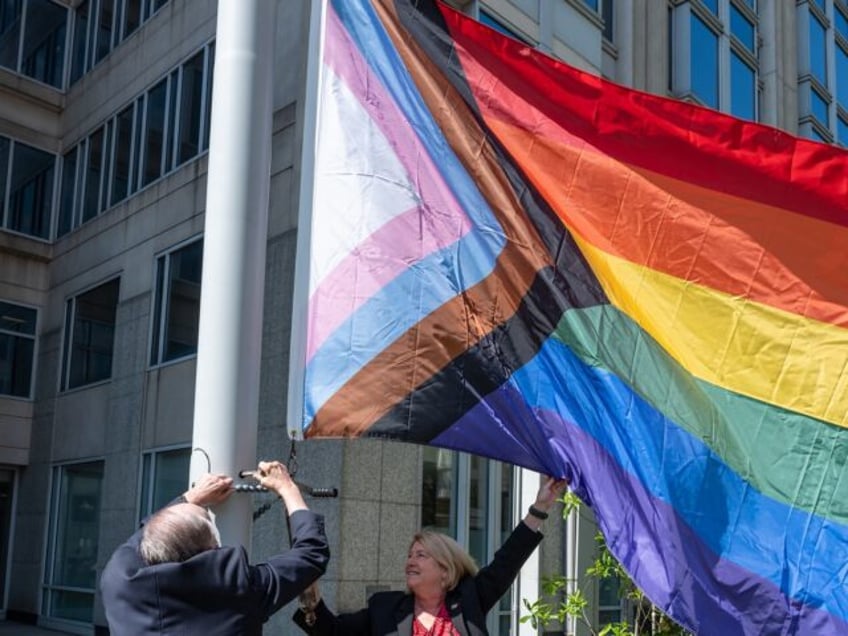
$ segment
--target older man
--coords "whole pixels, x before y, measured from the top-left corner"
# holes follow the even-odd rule
[[[104,569],[100,585],[111,636],[137,636],[158,634],[259,635],[266,620],[324,573],[330,555],[321,516],[309,511],[297,486],[281,462],[260,462],[254,475],[264,487],[277,493],[283,500],[290,520],[292,548],[252,566],[243,547],[222,547],[214,519],[206,507],[223,502],[233,491],[232,478],[221,475],[206,475],[173,504],[157,512],[125,543],[117,549]]]

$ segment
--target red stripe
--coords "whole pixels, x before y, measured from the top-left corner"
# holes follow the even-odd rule
[[[531,127],[535,109],[540,111],[563,128],[620,161],[716,190],[848,227],[848,153],[836,147],[801,139],[767,126],[741,120],[698,106],[628,89],[570,67],[444,7],[442,13],[456,45],[497,75],[499,82],[477,93],[474,98],[494,109],[508,101],[514,106],[518,94],[524,107],[499,114],[502,119]]]

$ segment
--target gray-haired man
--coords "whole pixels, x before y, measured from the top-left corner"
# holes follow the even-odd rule
[[[215,520],[206,507],[221,503],[234,492],[232,478],[222,475],[206,475],[174,503],[152,515],[132,537],[115,551],[101,577],[100,588],[112,636],[137,636],[158,634],[251,635],[262,633],[262,625],[271,615],[297,596],[326,570],[329,554],[322,517],[309,511],[297,486],[281,462],[260,462],[254,475],[264,487],[275,492],[282,498],[290,519],[292,548],[261,563],[250,565],[244,547],[221,547]]]

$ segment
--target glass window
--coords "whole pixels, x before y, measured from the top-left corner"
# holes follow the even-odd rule
[[[0,599],[5,599],[5,589],[6,578],[5,574],[8,570],[8,560],[12,518],[13,513],[12,506],[14,492],[13,492],[15,476],[14,471],[9,469],[0,469],[0,574]]]
[[[98,63],[101,60],[110,52],[112,45],[112,32],[114,5],[114,0],[100,0],[100,5],[99,18],[97,21],[97,39],[95,47],[94,64]]]
[[[599,626],[603,626],[621,621],[622,617],[621,607],[620,582],[618,578],[612,577],[599,579],[598,586]]]
[[[100,520],[101,490],[103,479],[103,461],[55,467],[53,475],[53,489],[51,501],[50,529],[48,563],[45,573],[44,613],[50,617],[90,623],[93,618],[93,613]]]
[[[603,31],[603,35],[608,41],[612,42],[614,39],[614,5],[613,0],[603,0],[601,14],[604,22]]]
[[[94,132],[88,139],[87,146],[87,153],[85,165],[85,185],[82,206],[82,222],[85,222],[97,216],[100,209],[101,177],[103,169],[105,131],[103,126]]]
[[[823,143],[828,143],[828,141],[817,129],[812,126],[808,126],[804,128],[804,132],[809,139]]]
[[[598,8],[598,0],[583,0],[584,4],[585,4],[590,8],[597,12]]]
[[[144,157],[144,168],[142,185],[147,185],[162,175],[162,164],[164,152],[165,132],[165,114],[167,91],[167,80],[163,80],[148,92],[145,111],[146,118],[143,153]]]
[[[22,13],[22,0],[0,0],[0,66],[16,71],[17,65]]]
[[[23,74],[57,88],[62,88],[68,13],[67,9],[48,0],[29,0],[28,5],[21,69]]]
[[[131,152],[134,117],[134,104],[132,104],[117,115],[115,122],[115,140],[112,164],[112,184],[110,200],[110,205],[113,205],[127,197],[129,193]]]
[[[175,147],[177,142],[176,135],[176,125],[178,98],[179,68],[170,74],[170,87],[168,91],[168,103],[165,124],[165,148],[163,174],[170,172],[175,167]]]
[[[692,71],[691,76],[692,92],[706,105],[713,108],[718,108],[718,37],[706,24],[703,20],[693,13],[691,25],[691,51]]]
[[[844,146],[848,146],[848,122],[840,116],[837,119],[837,136],[839,143]]]
[[[809,31],[810,45],[810,71],[813,76],[820,81],[823,85],[827,86],[826,45],[826,35],[825,28],[818,19],[811,12],[809,17],[810,27]]]
[[[494,17],[482,10],[479,11],[479,21],[493,29],[516,40],[523,41],[523,39],[516,33],[504,25]]]
[[[33,370],[36,327],[36,310],[2,301],[0,301],[0,394],[21,397],[31,397],[32,374]]]
[[[88,0],[84,0],[76,9],[74,20],[74,31],[72,47],[72,55],[70,81],[72,83],[79,79],[85,73],[87,66],[86,54],[87,50],[89,19],[89,4]]]
[[[749,20],[735,5],[730,4],[731,16],[731,32],[749,51],[754,52],[755,48],[755,30],[754,26]]]
[[[731,113],[738,117],[751,120],[755,119],[756,88],[755,71],[734,52],[731,52]]]
[[[180,95],[179,116],[178,165],[196,156],[200,150],[201,121],[203,112],[203,87],[204,55],[202,50],[182,66],[182,79]]]
[[[6,183],[8,172],[10,157],[11,141],[7,138],[0,136],[0,227],[4,226],[5,220],[6,188]]]
[[[73,217],[76,198],[77,168],[78,163],[77,158],[80,146],[76,146],[64,155],[62,161],[62,174],[59,207],[59,214],[57,226],[57,237],[61,237],[70,231],[73,226]]]
[[[215,43],[212,42],[207,49],[206,96],[204,110],[204,126],[202,146],[204,150],[208,148],[210,135],[211,124],[212,89],[213,85],[214,73]]]
[[[838,6],[834,6],[834,22],[837,33],[847,40],[848,40],[848,16]]]
[[[715,15],[718,15],[718,0],[702,0],[703,4]]]
[[[810,88],[811,108],[813,116],[817,118],[819,122],[828,127],[829,120],[828,107],[828,102],[814,89]]]
[[[456,535],[456,522],[455,513],[450,502],[455,501],[454,487],[455,454],[451,451],[426,446],[423,450],[423,465],[421,526],[454,536]]]
[[[16,141],[12,151],[12,169],[9,186],[9,214],[7,226],[11,230],[42,238],[49,238],[55,166],[55,156]]]
[[[142,470],[141,496],[139,514],[139,520],[143,519],[168,504],[186,490],[189,480],[191,452],[189,447],[148,452],[143,455]]]
[[[835,64],[836,66],[836,91],[837,103],[841,105],[844,109],[848,110],[848,53],[840,46],[836,46]]]
[[[141,18],[142,0],[125,0],[125,5],[123,31],[123,37],[126,38],[136,30],[141,23]]]
[[[196,354],[198,332],[201,285],[202,253],[203,240],[197,240],[181,248],[160,257],[157,261],[157,284],[153,316],[154,322],[151,361],[152,365]]]
[[[108,282],[69,300],[67,304],[65,340],[63,362],[63,376],[62,389],[70,389],[111,378],[115,328],[119,289],[119,279],[114,279]]]

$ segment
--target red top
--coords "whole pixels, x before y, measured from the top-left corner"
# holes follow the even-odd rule
[[[425,628],[423,624],[416,618],[413,624],[413,632],[412,636],[459,636],[459,632],[454,627],[450,615],[447,610],[446,606],[442,604],[434,623],[429,630]]]

